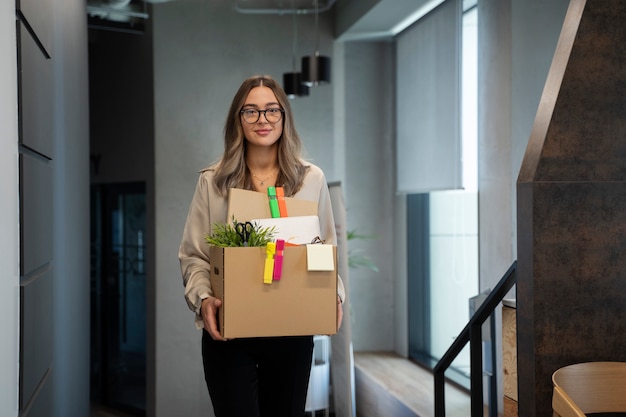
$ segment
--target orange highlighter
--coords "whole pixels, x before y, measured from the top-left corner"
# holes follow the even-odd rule
[[[288,217],[286,204],[283,187],[276,187],[276,195],[279,209],[280,217]]]

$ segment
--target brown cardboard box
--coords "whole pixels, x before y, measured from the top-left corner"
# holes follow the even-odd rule
[[[219,313],[220,331],[225,338],[335,334],[337,330],[337,289],[336,246],[334,251],[335,271],[307,271],[306,246],[285,247],[282,278],[269,284],[263,284],[265,249],[260,247],[252,247],[210,248],[211,270],[211,284],[216,297],[224,301]]]
[[[232,247],[226,248],[210,247],[209,251],[211,266],[211,285],[216,297],[223,301],[219,314],[220,332],[226,338],[335,334],[337,330],[337,270],[336,247],[333,248],[334,271],[307,271],[307,246],[285,247],[281,280],[264,285],[263,276],[265,260],[265,247]],[[258,192],[236,189],[231,189],[229,195],[228,222],[234,217],[238,222],[271,217],[267,196]],[[317,202],[286,198],[289,217],[317,214]]]

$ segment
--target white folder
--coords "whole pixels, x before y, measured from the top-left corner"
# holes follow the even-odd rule
[[[286,243],[295,244],[309,244],[316,238],[320,238],[320,224],[318,215],[312,215],[310,216],[300,216],[275,218],[254,219],[250,222],[258,224],[261,228],[275,227],[274,239],[283,239]]]

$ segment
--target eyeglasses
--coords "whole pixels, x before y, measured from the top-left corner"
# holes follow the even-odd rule
[[[244,109],[240,111],[244,121],[250,124],[257,123],[259,120],[262,112],[267,122],[271,123],[275,123],[281,120],[284,110],[280,108],[270,108],[265,110],[261,110],[251,108],[247,109]]]

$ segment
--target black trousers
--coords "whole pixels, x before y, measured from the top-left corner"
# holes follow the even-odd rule
[[[205,378],[216,417],[303,417],[305,413],[305,406],[313,353],[313,336],[235,339],[227,341],[216,341],[203,329],[202,344],[202,352]]]

